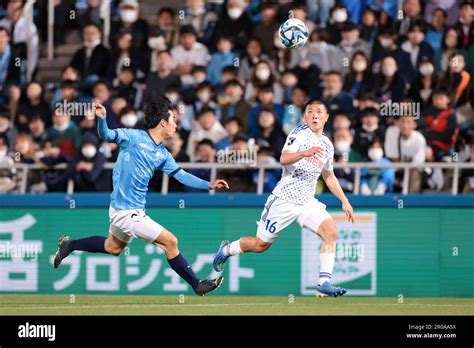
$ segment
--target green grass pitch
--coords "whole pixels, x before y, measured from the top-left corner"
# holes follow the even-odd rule
[[[187,295],[181,299],[177,296],[143,296],[93,295],[77,295],[74,303],[70,303],[70,295],[0,295],[0,315],[22,315],[26,316],[43,315],[474,315],[474,299],[468,298],[405,298],[403,303],[398,303],[398,298],[347,297],[334,298],[294,297],[293,302],[286,297],[228,296],[212,296],[200,297],[193,295]]]

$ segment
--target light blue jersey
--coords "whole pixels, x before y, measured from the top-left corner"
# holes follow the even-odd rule
[[[108,129],[105,119],[98,119],[98,131],[101,138],[108,141],[117,143],[120,147],[118,158],[113,170],[113,191],[111,195],[111,206],[116,209],[144,209],[146,202],[146,196],[149,182],[153,176],[155,170],[159,169],[170,176],[174,176],[177,180],[188,186],[203,189],[209,189],[209,182],[200,179],[186,172],[179,167],[172,156],[163,144],[156,144],[147,130],[127,129],[120,128],[112,130]]]

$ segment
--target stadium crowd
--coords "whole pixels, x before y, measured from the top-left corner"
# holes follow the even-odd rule
[[[55,46],[64,44],[67,30],[81,30],[82,44],[56,81],[42,85],[36,81],[40,48],[46,41],[46,1],[36,4],[34,22],[28,21],[22,0],[0,0],[0,71],[0,192],[15,192],[18,188],[18,174],[14,167],[15,162],[40,164],[43,170],[29,171],[27,192],[65,191],[68,179],[74,179],[75,191],[110,191],[112,171],[104,169],[105,163],[116,161],[118,149],[116,144],[104,142],[98,138],[95,118],[87,107],[94,99],[106,106],[108,127],[143,128],[143,109],[151,98],[166,95],[174,106],[179,120],[179,132],[165,144],[178,162],[217,162],[224,150],[256,151],[258,163],[277,163],[288,132],[302,122],[302,108],[308,99],[321,99],[330,113],[326,133],[335,143],[335,162],[472,162],[474,158],[474,10],[472,0],[405,0],[399,10],[396,0],[311,0],[305,1],[187,0],[184,8],[157,7],[156,17],[151,23],[143,20],[138,0],[113,1],[109,42],[103,43],[103,19],[100,11],[102,0],[55,0]],[[386,168],[362,170],[360,193],[381,194],[401,191],[403,171]],[[278,37],[278,27],[290,16],[303,20],[311,33],[306,45],[298,49],[285,49]],[[444,189],[447,171],[420,168],[410,170],[410,192]],[[250,170],[224,170],[218,175],[229,181],[233,191],[255,192],[257,172]],[[345,191],[354,190],[354,171],[346,167],[335,171]],[[463,170],[460,181],[460,192],[474,192],[474,172]],[[265,178],[265,192],[270,191],[279,179],[280,170],[269,170]],[[160,191],[161,174],[150,182],[151,191]],[[188,170],[204,179],[210,179],[210,170]],[[171,179],[169,191],[187,190]],[[54,169],[60,163],[66,163],[66,170]],[[75,11],[74,20],[68,19],[69,11]]]

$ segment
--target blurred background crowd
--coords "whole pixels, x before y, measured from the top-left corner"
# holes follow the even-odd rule
[[[39,164],[42,170],[29,171],[27,192],[65,191],[68,179],[74,181],[76,191],[110,191],[112,170],[105,168],[107,162],[115,162],[118,152],[117,145],[101,141],[97,136],[96,121],[87,106],[95,99],[106,106],[108,127],[143,128],[143,109],[151,98],[166,95],[175,107],[179,122],[179,132],[165,144],[178,162],[216,163],[220,150],[256,151],[258,163],[277,163],[288,132],[303,122],[302,107],[308,99],[321,99],[326,105],[330,115],[325,134],[331,138],[335,147],[335,163],[356,162],[474,162],[474,45],[473,2],[462,0],[333,0],[281,1],[212,0],[163,1],[111,0],[110,34],[104,39],[103,0],[54,0],[54,50],[74,48],[56,77],[47,79],[40,74],[56,61],[43,63],[47,37],[48,1],[37,1],[30,10],[25,0],[0,0],[0,192],[16,192],[19,178],[15,163]],[[362,169],[360,192],[365,195],[401,191],[403,171],[390,168]],[[445,191],[451,170],[410,169],[410,192]],[[298,49],[285,49],[278,38],[278,28],[289,16],[304,20],[311,35],[305,46]],[[233,191],[254,192],[258,173],[251,168],[247,170],[225,170],[218,174],[229,181]],[[348,168],[335,169],[343,189],[349,192],[354,191],[354,171]],[[474,192],[474,172],[460,171],[459,191]],[[281,170],[266,171],[264,192],[271,191],[281,175]],[[161,191],[161,173],[150,182],[150,191]],[[206,179],[210,177],[209,169],[190,169],[192,173]],[[188,190],[171,179],[169,192]],[[33,22],[25,13],[33,10]],[[63,162],[67,169],[54,169]],[[71,45],[73,34],[80,39]]]

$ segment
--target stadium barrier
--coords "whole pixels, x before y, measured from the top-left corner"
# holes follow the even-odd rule
[[[401,297],[474,297],[474,201],[470,195],[422,195],[348,196],[356,211],[356,224],[349,224],[340,210],[340,203],[333,195],[323,194],[317,198],[326,205],[336,222],[339,232],[334,281],[350,289],[349,294],[356,296],[394,297],[394,304]],[[190,288],[171,270],[161,249],[136,240],[118,257],[98,254],[74,253],[67,258],[58,270],[50,265],[56,249],[57,238],[62,234],[69,234],[74,238],[106,234],[109,228],[108,213],[109,195],[97,193],[68,195],[51,193],[42,195],[14,194],[0,196],[0,293],[79,294],[83,293],[170,295],[191,294]],[[211,265],[213,256],[222,239],[234,240],[243,235],[254,235],[267,196],[252,194],[167,194],[149,193],[147,197],[147,214],[174,233],[180,241],[180,249],[200,278],[214,276]],[[313,295],[319,269],[319,238],[294,223],[283,231],[272,247],[263,254],[248,254],[231,258],[224,271],[225,282],[219,290],[220,295]]]
[[[359,194],[360,190],[361,172],[363,168],[373,169],[380,168],[384,168],[403,169],[402,195],[407,195],[409,192],[409,173],[411,169],[417,169],[422,170],[426,168],[436,169],[434,168],[445,169],[452,171],[451,192],[454,196],[458,194],[460,171],[464,169],[474,169],[474,163],[470,162],[429,162],[418,164],[409,162],[387,163],[382,164],[361,162],[362,163],[334,163],[334,168],[349,168],[354,170],[354,194]],[[210,169],[211,182],[217,178],[218,170],[228,169],[253,170],[258,171],[258,175],[256,193],[260,195],[264,193],[264,187],[265,171],[278,169],[282,168],[280,164],[257,164],[253,165],[245,164],[215,163],[177,163],[182,169]],[[43,170],[44,168],[38,164],[29,164],[15,163],[15,169],[21,173],[19,192],[26,193],[28,173],[31,170]],[[163,177],[161,189],[161,194],[167,194],[169,185],[169,176],[163,173]],[[69,179],[67,187],[67,194],[74,194],[74,181]],[[105,163],[104,168],[109,170],[113,169],[115,163]],[[60,164],[52,168],[60,170],[66,168],[67,164]],[[5,166],[0,166],[1,169],[10,167]]]

